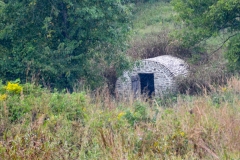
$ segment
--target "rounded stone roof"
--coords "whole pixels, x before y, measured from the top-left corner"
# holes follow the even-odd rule
[[[144,61],[150,61],[157,62],[161,64],[167,68],[174,76],[178,76],[181,75],[186,76],[188,73],[188,66],[185,62],[185,61],[179,58],[168,55],[162,55],[164,56],[153,57],[155,58],[144,59]]]

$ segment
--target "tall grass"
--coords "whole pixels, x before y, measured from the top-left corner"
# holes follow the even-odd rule
[[[200,96],[179,96],[171,102],[171,107],[162,106],[156,98],[150,101],[140,100],[134,100],[118,101],[110,96],[107,89],[96,92],[94,95],[87,92],[78,92],[72,94],[60,92],[51,93],[47,90],[28,84],[22,86],[23,90],[21,94],[8,95],[7,99],[1,101],[0,110],[0,159],[92,159],[240,159],[240,149],[239,145],[240,139],[240,95],[240,80],[237,78],[232,78],[228,80],[227,85],[215,88],[211,93]]]
[[[157,33],[165,30],[166,29],[173,29],[174,27],[174,18],[173,18],[176,13],[173,10],[173,8],[170,3],[161,1],[157,2],[151,3],[150,2],[146,3],[143,3],[137,6],[135,11],[134,14],[133,26],[134,32],[137,32],[137,35],[143,36],[150,33]]]

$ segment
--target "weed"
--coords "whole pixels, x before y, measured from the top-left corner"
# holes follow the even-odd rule
[[[147,102],[143,99],[122,102],[118,102],[111,98],[110,94],[103,90],[94,95],[82,91],[73,93],[51,92],[34,87],[27,92],[23,92],[23,98],[20,98],[18,94],[9,96],[5,101],[1,101],[0,114],[0,159],[85,159],[113,159],[117,157],[120,159],[223,159],[226,157],[230,159],[239,159],[240,124],[239,117],[240,111],[239,107],[240,101],[238,93],[240,92],[240,82],[238,78],[233,78],[228,80],[226,85],[217,88],[210,93],[200,96],[179,96],[175,99],[170,101],[171,107],[163,106],[169,103],[162,103],[162,107],[159,103]],[[215,102],[213,97],[217,97],[219,100]],[[22,85],[24,91],[26,86]],[[37,93],[38,97],[34,96]]]

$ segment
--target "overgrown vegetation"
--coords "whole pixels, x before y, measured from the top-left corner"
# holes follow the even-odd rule
[[[178,30],[176,35],[184,46],[192,48],[201,48],[206,44],[206,40],[212,37],[218,37],[224,34],[226,38],[222,41],[220,47],[222,47],[227,41],[227,47],[226,56],[232,69],[238,69],[239,59],[239,33],[240,19],[239,21],[240,2],[237,0],[231,0],[227,1],[221,0],[205,0],[201,1],[191,0],[173,0],[172,3],[176,12],[178,13],[177,17],[180,23],[183,23],[184,29]]]
[[[0,159],[117,159],[216,159],[238,159],[240,156],[239,152],[240,130],[240,120],[239,122],[240,111],[239,107],[240,103],[240,80],[237,78],[228,79],[227,85],[215,88],[210,94],[205,94],[202,96],[179,96],[170,103],[171,96],[169,101],[162,106],[158,101],[153,99],[151,103],[140,100],[136,101],[132,100],[128,101],[114,101],[109,94],[105,91],[98,93],[94,96],[85,91],[75,92],[71,94],[63,92],[58,92],[50,93],[49,91],[30,84],[20,85],[13,82],[19,89],[12,90],[8,88],[9,84],[1,85],[0,124]],[[166,104],[171,104],[171,107],[166,108]],[[21,89],[21,93],[14,92]]]
[[[234,19],[239,12],[239,2],[235,0],[227,2],[219,0],[204,1],[186,0],[175,0],[170,5],[169,0],[134,0],[82,1],[77,2],[70,0],[63,1],[57,0],[48,1],[30,0],[26,1],[0,0],[0,79],[4,80],[0,82],[0,159],[128,159],[240,159],[240,119],[240,79],[236,76],[230,77],[230,71],[238,71],[239,63],[239,17]],[[131,67],[130,59],[136,60],[153,57],[167,54],[173,55],[181,58],[188,62],[190,71],[189,77],[179,83],[178,91],[185,94],[172,94],[161,97],[134,99],[115,99],[113,95],[115,83],[118,75],[125,69]],[[219,48],[225,40],[227,45],[224,49]],[[231,27],[218,30],[224,24]],[[98,85],[102,87],[93,91]],[[127,41],[130,34],[132,39]],[[235,36],[231,39],[232,32]],[[231,41],[226,41],[229,36]],[[91,86],[90,90],[86,89]]]
[[[200,45],[191,38],[191,34],[186,35],[184,31],[189,32],[186,28],[187,22],[179,18],[178,8],[175,6],[175,10],[170,3],[159,1],[158,2],[139,5],[139,8],[135,12],[136,17],[133,28],[136,35],[132,39],[130,48],[127,52],[129,56],[136,60],[169,54],[184,59],[189,65],[190,74],[188,78],[183,81],[179,81],[179,93],[197,94],[205,92],[201,89],[205,87],[209,92],[213,86],[226,83],[226,79],[232,75],[228,67],[235,64],[228,62],[225,55],[226,49],[220,47],[224,41],[228,38],[230,34],[219,34],[218,36],[209,38]],[[182,39],[186,39],[187,43],[188,38],[194,43],[196,43],[196,46],[187,45]],[[176,1],[176,5],[181,4]],[[184,13],[184,9],[180,11]],[[159,22],[159,15],[161,20]],[[196,31],[192,29],[191,32]]]
[[[123,0],[115,1],[117,0],[100,1],[96,0],[80,1],[75,1],[69,0],[65,1],[59,0],[29,0],[25,1],[17,0],[9,0],[5,1],[0,1],[0,46],[1,58],[0,65],[1,79],[5,81],[20,78],[25,82],[33,82],[41,84],[52,89],[54,88],[63,89],[65,88],[72,89],[75,83],[84,81],[93,88],[98,87],[106,82],[105,71],[114,68],[119,75],[123,70],[129,66],[129,61],[124,52],[130,29],[131,10],[131,6]]]

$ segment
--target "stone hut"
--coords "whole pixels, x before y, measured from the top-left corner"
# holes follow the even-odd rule
[[[128,97],[132,95],[137,98],[141,94],[148,94],[150,97],[153,93],[156,96],[161,96],[167,93],[176,92],[177,87],[177,83],[176,81],[177,77],[186,77],[188,73],[188,65],[181,59],[168,55],[163,55],[165,56],[160,56],[152,58],[146,59],[136,62],[132,70],[128,71],[125,71],[121,77],[119,77],[116,83],[116,94],[119,96]]]

